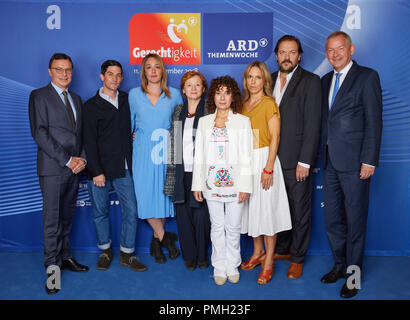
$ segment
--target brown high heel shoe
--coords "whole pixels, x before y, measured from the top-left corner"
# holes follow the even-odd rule
[[[243,270],[251,270],[257,266],[257,265],[261,264],[263,265],[266,254],[264,253],[257,258],[253,259],[251,258],[247,261],[241,264],[240,268]]]
[[[272,265],[272,269],[266,270],[268,269],[262,269],[262,270],[257,279],[257,283],[260,284],[267,284],[271,279],[273,275],[274,269],[274,265]]]

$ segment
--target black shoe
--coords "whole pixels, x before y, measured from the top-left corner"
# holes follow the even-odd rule
[[[196,259],[192,259],[190,260],[185,261],[185,264],[187,269],[192,271],[196,269],[196,264],[197,266]]]
[[[161,243],[159,239],[153,236],[152,241],[150,247],[150,255],[154,257],[155,258],[155,262],[160,263],[162,264],[166,262],[166,258],[161,249]]]
[[[340,296],[343,298],[351,298],[355,296],[358,292],[358,289],[354,288],[353,289],[349,289],[347,286],[347,283],[345,283],[342,288],[341,293],[340,291]]]
[[[110,266],[111,261],[112,263],[113,257],[112,249],[111,247],[108,249],[103,250],[101,254],[97,263],[97,269],[100,270],[107,270]]]
[[[128,254],[123,252],[120,252],[120,265],[125,266],[127,266],[133,270],[136,271],[140,272],[148,270],[147,269],[147,267],[140,261],[139,261],[133,253]]]
[[[198,261],[198,265],[200,269],[205,269],[209,267],[209,260],[205,260],[203,261]]]
[[[321,278],[321,282],[324,283],[335,283],[338,279],[343,278],[345,277],[343,272],[335,267],[332,270]]]
[[[82,265],[77,262],[74,258],[69,258],[71,259],[63,260],[63,261],[61,269],[64,270],[69,270],[75,272],[85,272],[89,270],[88,266]]]
[[[56,288],[50,289],[47,287],[47,283],[45,286],[45,291],[46,289],[47,294],[55,294],[59,292],[59,289]]]
[[[161,245],[168,249],[169,254],[169,258],[173,260],[174,259],[176,259],[179,255],[180,253],[178,248],[176,247],[174,242],[178,239],[176,234],[168,232],[165,232],[163,238],[161,242]]]

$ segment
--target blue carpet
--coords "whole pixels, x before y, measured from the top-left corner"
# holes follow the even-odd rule
[[[190,271],[186,269],[181,256],[174,260],[169,260],[163,265],[155,263],[152,257],[145,253],[137,255],[141,261],[148,266],[147,272],[135,272],[128,268],[119,265],[119,253],[116,252],[110,270],[100,271],[95,268],[99,253],[77,252],[73,254],[80,263],[90,266],[90,270],[85,273],[62,272],[61,283],[62,288],[58,294],[46,295],[45,288],[46,274],[43,265],[43,256],[41,252],[0,252],[0,300],[7,300],[343,300],[338,296],[344,280],[331,284],[322,284],[319,279],[333,267],[333,256],[309,255],[306,259],[302,278],[295,280],[286,278],[288,262],[278,260],[275,264],[275,273],[270,284],[259,286],[256,282],[260,267],[250,271],[241,271],[241,278],[238,284],[227,283],[222,286],[215,285],[212,276],[212,267]],[[353,300],[410,300],[410,257],[373,257],[365,256],[362,284],[362,288]]]

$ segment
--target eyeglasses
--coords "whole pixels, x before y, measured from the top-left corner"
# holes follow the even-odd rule
[[[298,53],[299,52],[295,50],[287,51],[281,50],[277,53],[281,56],[285,56],[289,54],[289,56],[296,56]]]
[[[60,68],[50,68],[55,70],[57,74],[62,74],[66,73],[68,74],[72,74],[73,70],[72,68],[66,68],[68,69]]]

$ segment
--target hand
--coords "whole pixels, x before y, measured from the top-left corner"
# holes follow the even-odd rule
[[[85,160],[79,157],[75,157],[73,156],[69,165],[68,166],[69,170],[70,168],[74,174],[77,174],[82,171],[85,167]]]
[[[360,174],[360,179],[367,179],[371,177],[374,173],[375,171],[375,167],[370,166],[365,164],[362,164]]]
[[[81,172],[81,171],[85,169],[86,163],[86,161],[82,158],[78,158],[79,160],[78,159],[78,163],[74,168],[73,173],[77,174]]]
[[[93,177],[93,184],[98,187],[104,187],[105,185],[105,180],[106,182],[105,176],[104,174],[100,174],[100,175]]]
[[[271,174],[267,174],[264,172],[262,172],[261,177],[261,183],[262,187],[264,190],[268,190],[273,184],[273,173]]]
[[[249,198],[250,193],[249,195],[249,193],[239,192],[239,199],[238,203],[241,203],[247,201]]]
[[[309,175],[309,168],[306,168],[298,164],[296,168],[296,179],[298,182],[303,181],[305,181]]]
[[[203,200],[202,192],[200,191],[193,191],[193,193],[195,200],[199,202],[203,202],[204,198]]]

